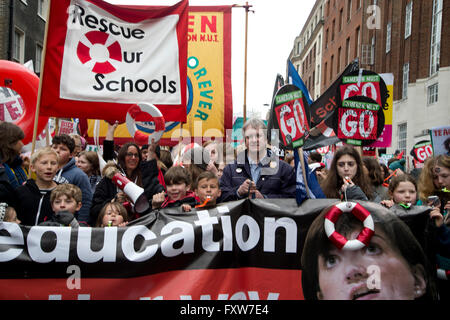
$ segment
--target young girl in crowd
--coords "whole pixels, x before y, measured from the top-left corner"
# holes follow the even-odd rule
[[[390,182],[388,192],[390,200],[384,200],[380,203],[388,208],[390,208],[397,205],[406,209],[410,209],[412,205],[416,205],[417,199],[417,185],[415,179],[409,175],[405,174],[401,174],[392,178]]]
[[[127,210],[125,208],[121,203],[114,201],[116,202],[111,202],[105,205],[100,212],[97,220],[96,227],[100,227],[119,226],[119,227],[126,226],[129,222]]]
[[[0,202],[0,222],[10,222],[19,224],[22,222],[17,218],[17,214],[14,208],[10,206],[6,203],[4,202]]]
[[[324,193],[327,198],[332,198],[346,200],[370,200],[375,202],[379,202],[374,193],[367,176],[364,173],[361,157],[357,150],[349,146],[345,146],[338,149],[334,157],[326,178],[321,185]]]

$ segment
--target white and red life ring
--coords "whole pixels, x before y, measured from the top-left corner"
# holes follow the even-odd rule
[[[152,140],[157,143],[160,140],[165,130],[165,123],[163,115],[157,107],[150,103],[141,103],[134,105],[127,111],[126,118],[126,125],[128,130],[130,134],[134,139],[136,143],[141,145],[146,144],[152,143]],[[137,121],[153,121],[155,126],[153,133],[149,134],[144,133],[138,130],[135,123]]]
[[[32,142],[35,116],[36,111],[39,87],[39,78],[34,73],[24,66],[18,63],[6,60],[0,60],[0,86],[5,86],[15,91],[23,99],[23,113],[14,123],[23,130],[25,137],[22,141],[25,145]],[[39,116],[37,127],[37,134],[40,134],[44,129],[48,121],[48,117]]]
[[[446,270],[439,268],[437,270],[437,278],[443,280],[450,280],[450,270]]]
[[[89,67],[95,73],[107,74],[116,71],[114,64],[122,61],[122,54],[121,47],[118,41],[114,41],[114,42],[110,44],[111,40],[109,38],[110,35],[104,32],[98,31],[91,31],[87,33],[86,32],[85,36],[89,42],[85,41],[84,42],[80,41],[77,46],[77,55],[81,63],[84,64],[88,63]],[[106,47],[108,57],[104,57],[105,61],[95,61],[91,54],[91,49],[96,45],[101,45]]]
[[[325,214],[324,226],[327,237],[329,238],[338,249],[351,250],[358,250],[369,244],[370,240],[374,233],[374,224],[373,219],[369,211],[357,203],[351,202],[342,202],[334,206]],[[344,212],[350,212],[358,219],[363,222],[364,229],[359,234],[356,239],[349,240],[335,230],[335,224],[338,219]]]

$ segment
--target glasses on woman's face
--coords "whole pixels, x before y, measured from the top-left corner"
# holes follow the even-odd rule
[[[126,156],[132,158],[132,157],[137,158],[139,158],[139,154],[137,153],[128,152],[127,154],[126,152]]]

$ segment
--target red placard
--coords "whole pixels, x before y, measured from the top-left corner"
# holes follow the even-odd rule
[[[338,138],[344,140],[377,140],[377,132],[378,118],[377,111],[367,110],[363,109],[343,108],[339,108]]]
[[[277,118],[280,128],[281,135],[283,139],[284,144],[288,145],[292,142],[301,140],[309,129],[308,121],[302,99],[295,99],[287,102],[275,108]]]
[[[422,163],[429,157],[433,156],[433,149],[431,143],[427,143],[429,144],[424,144],[416,146],[415,145],[414,151],[416,158],[418,162]]]
[[[370,98],[375,101],[380,105],[382,104],[381,98],[380,85],[379,81],[380,77],[378,76],[368,75],[370,76],[362,76],[362,81],[358,83],[355,76],[351,77],[343,77],[343,84],[340,85],[340,89],[341,97],[342,101],[350,98],[356,96],[364,96]]]

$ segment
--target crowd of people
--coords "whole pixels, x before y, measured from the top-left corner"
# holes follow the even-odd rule
[[[87,142],[80,136],[58,135],[53,137],[51,145],[34,151],[31,155],[22,153],[24,133],[17,125],[5,121],[0,124],[0,220],[30,226],[41,225],[81,227],[86,226],[98,227],[123,226],[155,210],[170,207],[179,207],[182,213],[198,208],[214,206],[219,203],[243,199],[296,198],[296,177],[295,162],[291,152],[281,159],[271,149],[267,141],[265,123],[258,119],[250,119],[243,126],[244,145],[236,149],[225,143],[212,140],[189,148],[181,144],[170,150],[155,143],[141,146],[131,142],[118,146],[113,139],[118,123],[109,124],[103,144],[103,155],[100,161],[97,152],[85,150]],[[435,263],[448,277],[450,261],[450,217],[450,155],[441,155],[428,158],[419,174],[415,176],[405,171],[405,158],[393,158],[386,167],[375,157],[363,157],[355,147],[344,146],[337,148],[329,168],[322,162],[322,156],[316,152],[309,152],[307,164],[316,177],[326,198],[348,201],[367,201],[375,221],[375,233],[369,245],[354,252],[341,251],[332,246],[323,229],[325,212],[316,218],[309,230],[302,256],[303,287],[307,299],[349,299],[376,296],[386,299],[449,298],[448,280],[438,280],[436,268],[430,275],[428,268]],[[415,241],[409,229],[395,216],[423,205],[429,211],[429,236],[436,245],[436,261],[428,261],[428,251]],[[112,177],[118,173],[143,189],[149,204],[147,212],[137,212],[130,196],[115,184]],[[379,264],[383,276],[391,282],[381,289],[352,289],[348,284],[369,276],[362,266],[367,264]],[[349,218],[336,224],[336,230],[348,237],[356,236],[362,226]],[[329,284],[340,282],[342,287],[349,286],[349,291],[332,289]],[[397,257],[400,262],[392,264],[391,257]],[[389,268],[383,269],[383,262],[390,263]],[[358,267],[349,268],[357,260]]]

